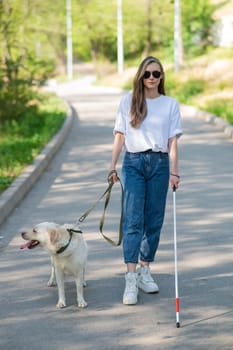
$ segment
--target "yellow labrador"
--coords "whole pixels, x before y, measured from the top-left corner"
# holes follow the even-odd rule
[[[78,306],[83,308],[87,306],[87,304],[83,296],[83,287],[85,284],[84,275],[88,249],[87,250],[87,245],[83,238],[82,232],[79,229],[69,228],[67,224],[62,226],[54,223],[47,222],[43,222],[30,229],[24,230],[21,234],[22,238],[28,241],[27,243],[21,246],[21,249],[27,248],[31,249],[40,246],[50,253],[52,266],[50,278],[48,282],[48,286],[53,286],[57,284],[58,290],[58,302],[56,306],[63,309],[66,305],[64,285],[64,274],[70,274],[74,276],[77,290],[77,300]]]

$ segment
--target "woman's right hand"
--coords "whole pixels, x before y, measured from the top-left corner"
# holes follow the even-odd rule
[[[110,170],[110,171],[108,175],[108,182],[109,182],[113,181],[111,182],[116,183],[118,181],[118,177],[117,172],[115,169],[114,169]]]

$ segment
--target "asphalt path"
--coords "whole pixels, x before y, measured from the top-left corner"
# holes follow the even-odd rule
[[[74,223],[97,199],[107,187],[106,178],[110,161],[113,138],[113,126],[117,108],[122,92],[111,88],[84,87],[81,83],[75,83],[57,88],[59,94],[71,102],[76,112],[71,130],[64,144],[33,188],[0,228],[0,235],[5,243],[0,254],[0,304],[0,348],[6,350],[54,350],[132,349],[185,350],[190,349],[233,350],[233,239],[232,230],[233,186],[233,143],[217,128],[191,116],[187,109],[183,109],[182,120],[184,134],[180,140],[180,165],[181,185],[176,195],[177,209],[178,263],[181,328],[176,328],[175,309],[172,192],[168,193],[166,216],[156,261],[152,266],[152,272],[160,288],[160,294],[148,295],[140,291],[138,305],[126,306],[122,304],[125,268],[122,258],[122,248],[109,245],[99,234],[98,223],[103,207],[101,202],[81,226],[89,248],[85,294],[89,307],[80,310],[75,304],[75,286],[71,276],[66,279],[67,308],[56,310],[57,289],[47,287],[50,260],[48,254],[39,248],[32,250],[20,250],[22,227],[45,221],[53,221],[59,223]],[[120,189],[117,184],[113,189],[112,199],[106,221],[105,232],[113,239],[117,238],[119,215]]]

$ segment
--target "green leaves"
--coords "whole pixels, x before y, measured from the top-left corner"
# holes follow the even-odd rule
[[[59,131],[65,119],[66,107],[60,99],[52,95],[50,96],[40,96],[40,104],[35,112],[29,111],[19,120],[9,120],[0,126],[0,192],[6,188],[13,181],[15,177],[19,175],[25,166],[33,162],[34,158],[49,141],[56,132]]]

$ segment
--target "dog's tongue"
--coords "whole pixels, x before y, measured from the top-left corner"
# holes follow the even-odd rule
[[[29,248],[29,249],[33,246],[36,241],[28,241],[28,242],[20,246],[20,249],[24,249]]]
[[[28,243],[27,241],[27,243],[20,246],[20,249],[24,249],[28,248],[31,244],[30,240]]]

